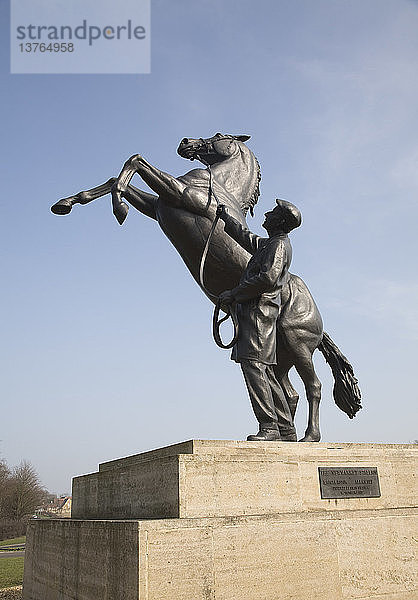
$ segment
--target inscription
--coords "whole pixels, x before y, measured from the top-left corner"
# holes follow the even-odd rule
[[[321,497],[323,499],[328,499],[366,497],[381,497],[378,472],[377,467],[318,467]]]

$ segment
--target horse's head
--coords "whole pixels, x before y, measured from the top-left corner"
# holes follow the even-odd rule
[[[244,142],[251,138],[249,135],[231,135],[218,133],[210,138],[205,139],[201,138],[197,139],[185,138],[181,141],[177,150],[178,154],[184,158],[192,160],[196,159],[206,165],[211,164],[215,164],[228,158],[238,151],[237,142]]]
[[[201,138],[197,139],[185,138],[181,141],[177,150],[178,154],[184,158],[192,160],[197,159],[206,166],[213,166],[212,173],[213,179],[231,195],[235,197],[244,215],[248,212],[248,208],[253,215],[253,208],[259,198],[260,167],[256,158],[244,142],[250,139],[250,135],[233,135],[217,133],[208,139]],[[190,171],[195,177],[199,170]]]

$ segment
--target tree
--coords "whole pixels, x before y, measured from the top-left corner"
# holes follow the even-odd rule
[[[44,500],[46,492],[41,486],[38,476],[33,466],[27,461],[22,461],[19,466],[15,467],[12,472],[9,479],[9,490],[7,502],[7,509],[8,515],[12,520],[19,521],[26,517],[30,517],[41,504]]]
[[[10,473],[10,471],[6,464],[2,461],[0,461],[0,490],[3,488],[1,487],[4,481],[9,477]]]
[[[11,471],[4,461],[0,461],[0,540],[25,534],[28,520],[33,515],[37,508],[43,504],[46,493],[40,483],[39,478],[33,466],[27,461],[23,461]]]
[[[0,461],[0,518],[3,517],[6,510],[7,500],[9,494],[9,490],[10,486],[9,485],[10,471],[6,464],[2,461]]]

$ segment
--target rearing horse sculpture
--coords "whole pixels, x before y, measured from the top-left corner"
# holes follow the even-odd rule
[[[122,199],[147,216],[155,219],[178,251],[195,280],[199,283],[200,259],[216,213],[216,204],[214,197],[227,206],[230,213],[243,224],[248,210],[252,212],[259,195],[260,168],[257,159],[245,144],[250,136],[217,134],[207,139],[183,139],[177,150],[180,156],[192,160],[197,159],[209,168],[194,169],[177,178],[157,169],[140,155],[134,155],[126,162],[119,176],[97,187],[59,201],[50,209],[56,214],[68,214],[74,204],[86,204],[108,193],[112,194],[113,211],[120,225],[125,220],[129,207]],[[294,417],[299,397],[288,378],[289,369],[294,366],[303,381],[309,406],[308,426],[302,441],[320,441],[319,414],[321,385],[313,367],[312,354],[318,347],[332,369],[335,383],[333,392],[336,405],[352,419],[361,407],[359,389],[350,364],[323,329],[322,320],[316,305],[305,283],[293,273],[282,295],[282,309],[277,325],[277,358],[276,375],[281,384]],[[219,225],[215,229],[206,259],[205,286],[210,292],[210,299],[237,285],[250,256],[224,232],[223,227]],[[129,183],[136,172],[158,196],[140,190]]]

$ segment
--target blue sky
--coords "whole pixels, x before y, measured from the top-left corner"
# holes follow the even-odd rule
[[[9,1],[0,0],[1,44],[0,71],[2,199],[1,210],[1,396],[0,456],[12,466],[25,457],[35,465],[45,486],[56,492],[69,492],[71,476],[95,470],[99,462],[191,438],[243,439],[256,429],[239,368],[211,341],[211,307],[156,223],[132,209],[121,228],[113,217],[108,196],[74,211],[67,217],[53,216],[48,209],[58,199],[96,185],[117,174],[128,156],[141,152],[151,163],[177,176],[192,168],[174,152],[181,137],[207,137],[218,131],[253,136],[248,144],[260,161],[262,172],[261,198],[249,228],[261,233],[262,216],[277,196],[299,205],[305,221],[292,237],[294,252],[292,271],[304,277],[323,315],[325,328],[353,364],[362,389],[364,408],[352,422],[333,405],[331,373],[318,352],[315,363],[324,388],[320,419],[324,441],[409,442],[418,437],[416,377],[418,322],[417,233],[418,133],[418,1],[408,0],[258,0],[152,0],[152,66],[150,75],[9,75]],[[300,435],[306,426],[306,402],[302,393],[297,420]],[[292,378],[302,392],[298,376]]]

